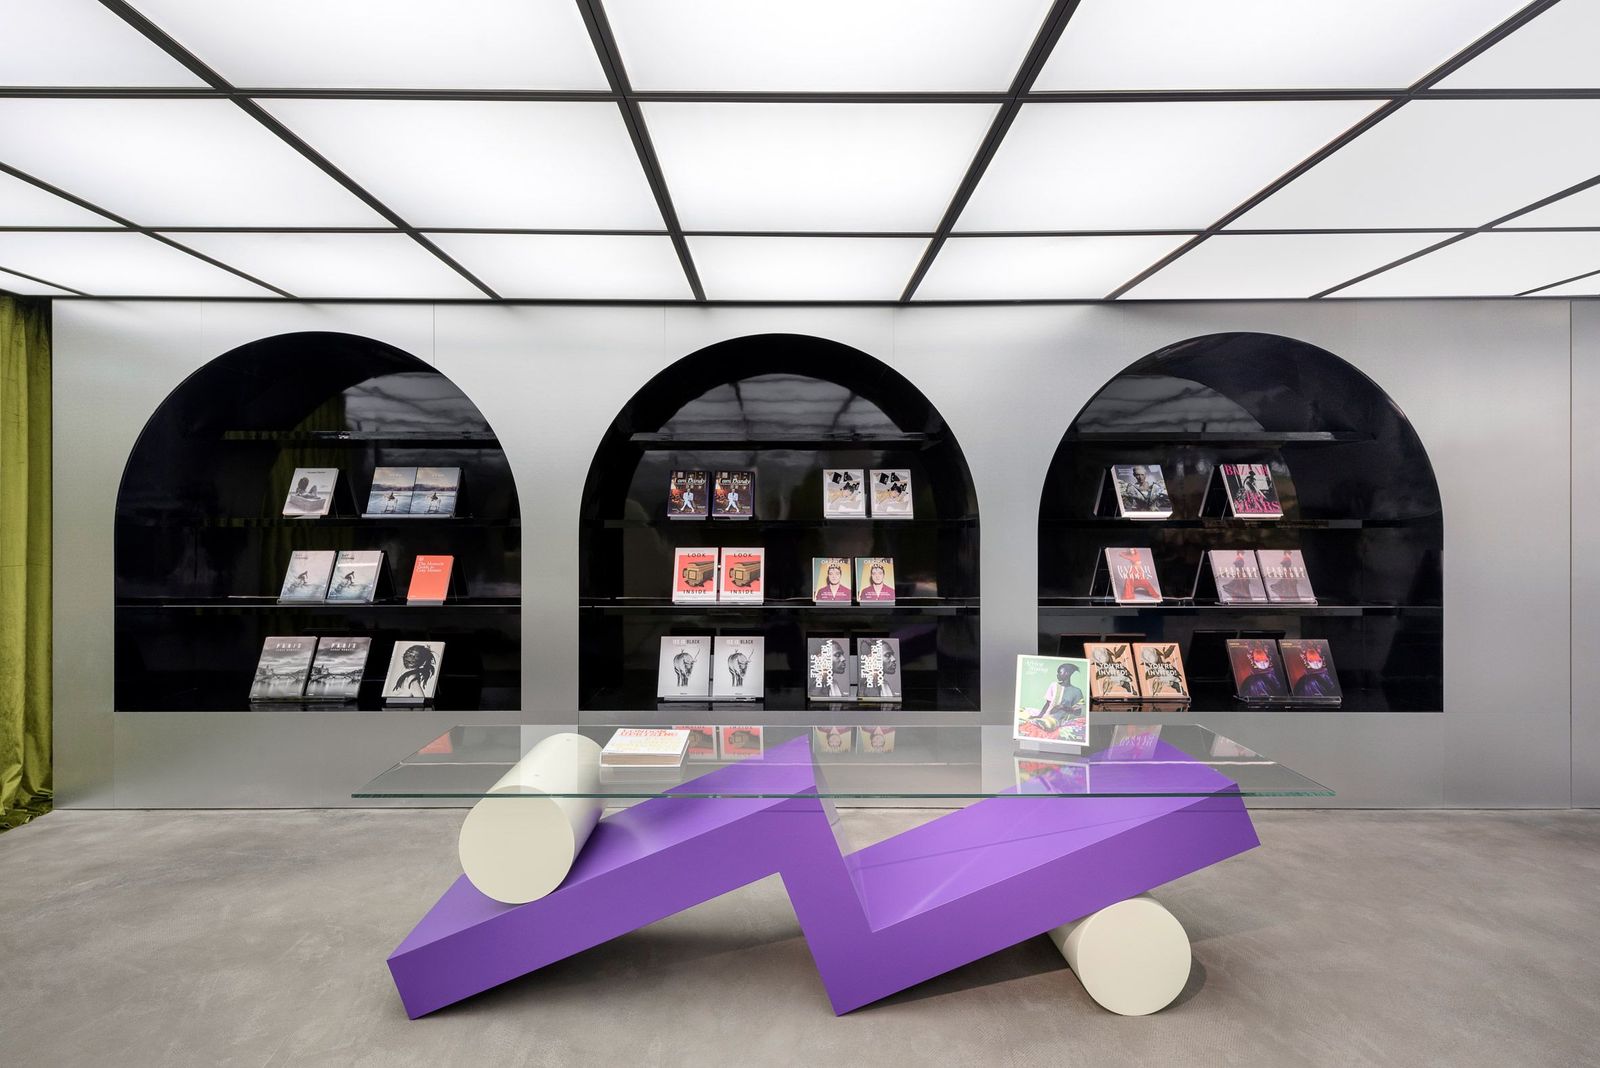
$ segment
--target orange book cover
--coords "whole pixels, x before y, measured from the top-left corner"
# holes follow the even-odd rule
[[[443,604],[447,596],[453,565],[453,555],[419,555],[415,561],[413,573],[407,592],[407,604]]]

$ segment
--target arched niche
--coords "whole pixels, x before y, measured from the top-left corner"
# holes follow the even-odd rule
[[[493,430],[470,399],[432,365],[387,344],[346,333],[306,332],[267,337],[227,352],[195,371],[166,398],[145,425],[124,467],[115,513],[116,709],[121,710],[235,711],[245,709],[261,641],[269,635],[367,635],[373,638],[359,708],[375,710],[393,641],[423,639],[447,642],[437,707],[462,710],[520,708],[520,524],[516,482]],[[382,549],[390,586],[374,605],[279,605],[275,603],[289,555],[299,549]],[[450,466],[462,468],[462,490],[454,518],[366,519],[360,515],[376,466]],[[296,467],[338,467],[340,514],[304,520],[280,515],[291,476]],[[457,588],[442,607],[406,606],[403,598],[418,554],[452,554]]]
[[[1425,447],[1402,411],[1377,384],[1342,358],[1308,343],[1276,335],[1235,331],[1192,338],[1151,353],[1115,376],[1091,398],[1064,434],[1046,476],[1039,512],[1039,643],[1041,652],[1076,651],[1086,639],[1178,640],[1192,679],[1195,712],[1237,710],[1223,644],[1227,636],[1327,638],[1344,688],[1346,711],[1441,711],[1443,706],[1443,517],[1438,487]],[[1213,548],[1301,548],[1318,605],[1220,605],[1192,596],[1204,551]],[[1267,462],[1282,496],[1284,519],[1261,523],[1199,515],[1201,501],[1218,462]],[[1143,521],[1096,513],[1101,479],[1112,463],[1159,463],[1176,507],[1171,520]],[[1127,607],[1091,593],[1091,578],[1104,547],[1145,546],[1152,550],[1166,601],[1157,607]]]
[[[580,708],[586,712],[655,709],[659,641],[665,635],[762,634],[766,640],[764,711],[804,711],[806,637],[897,637],[901,645],[905,711],[975,711],[978,706],[979,591],[977,498],[964,454],[940,413],[909,380],[866,353],[836,342],[804,335],[762,334],[718,343],[684,357],[643,385],[605,432],[589,469],[582,500],[579,530]],[[762,606],[674,606],[669,599],[673,548],[682,546],[760,546],[766,549],[767,594]],[[914,519],[823,520],[822,469],[908,468],[913,472]],[[665,518],[669,473],[675,468],[756,470],[755,519],[740,521],[675,521]],[[896,559],[896,606],[813,606],[809,584],[812,557],[886,555]],[[882,706],[833,708],[827,715],[848,723],[853,713],[884,722]]]

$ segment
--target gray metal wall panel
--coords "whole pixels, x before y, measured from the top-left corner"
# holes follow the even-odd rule
[[[1592,666],[1600,656],[1600,476],[1600,438],[1595,435],[1596,414],[1600,414],[1600,300],[1574,301],[1571,306],[1572,344],[1571,405],[1574,429],[1571,457],[1572,528],[1573,546],[1572,572],[1571,691],[1571,765],[1573,805],[1600,808],[1600,689],[1592,680]]]

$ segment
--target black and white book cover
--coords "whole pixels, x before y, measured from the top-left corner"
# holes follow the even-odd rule
[[[338,552],[327,594],[327,602],[332,603],[357,603],[370,604],[374,600],[383,564],[383,552],[379,550],[352,551],[347,550]]]
[[[250,701],[297,701],[303,698],[309,672],[318,639],[313,636],[270,636],[265,638],[250,692]]]
[[[420,704],[434,700],[437,692],[446,643],[416,640],[395,641],[384,684],[383,697],[387,704]]]
[[[455,515],[462,470],[458,467],[418,467],[416,473],[416,479],[411,498],[411,515],[418,516],[450,517]]]
[[[290,517],[320,517],[329,515],[339,472],[338,468],[296,468],[291,478],[289,490],[281,514]]]
[[[895,638],[861,638],[857,643],[858,656],[859,700],[866,702],[899,702],[903,695],[901,681],[899,640]]]
[[[364,515],[369,517],[380,516],[404,516],[410,514],[413,491],[417,476],[417,467],[377,467],[374,471],[372,483]]]
[[[865,469],[823,469],[823,518],[866,518],[868,513]]]
[[[815,701],[855,701],[857,697],[856,663],[851,655],[849,639],[842,637],[814,637],[807,640],[807,699]]]
[[[910,519],[914,517],[913,497],[911,471],[907,469],[871,469],[869,473],[871,516],[875,519]]]
[[[706,519],[709,513],[710,499],[707,471],[699,469],[675,469],[670,472],[667,505],[667,515],[669,519]]]
[[[711,517],[715,519],[748,519],[753,517],[755,489],[755,472],[751,470],[724,470],[715,472],[712,494]]]
[[[319,639],[305,691],[306,699],[351,702],[358,698],[372,639],[365,636],[324,636]]]
[[[663,636],[660,640],[660,656],[658,668],[658,699],[709,701],[712,663],[711,639],[707,636]]]
[[[715,641],[712,669],[712,699],[717,700],[761,700],[764,695],[764,636],[718,636]]]
[[[326,598],[337,553],[332,550],[300,550],[292,552],[278,599],[280,603],[322,603]]]
[[[1110,469],[1120,517],[1136,519],[1165,519],[1173,514],[1173,503],[1168,492],[1161,466],[1154,464],[1134,464],[1130,465],[1113,465]]]

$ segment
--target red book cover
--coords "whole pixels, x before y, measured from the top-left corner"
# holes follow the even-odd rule
[[[1111,591],[1118,604],[1160,603],[1162,596],[1152,554],[1147,547],[1105,548],[1105,555],[1111,579]]]
[[[674,552],[674,567],[672,597],[673,603],[714,603],[717,599],[717,579],[719,550],[714,547],[700,548],[677,548]]]
[[[732,548],[724,547],[721,552],[719,600],[723,602],[761,604],[764,597],[763,566],[765,551],[761,548]]]
[[[721,756],[723,760],[733,760],[761,756],[763,752],[763,728],[759,726],[722,726],[719,730],[719,737]]]
[[[453,555],[419,555],[416,559],[407,594],[407,604],[443,604],[447,597],[453,565]]]

